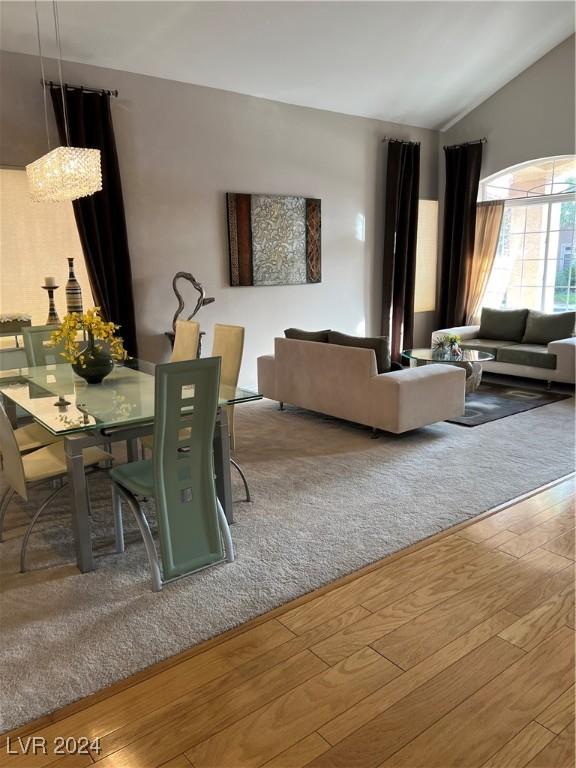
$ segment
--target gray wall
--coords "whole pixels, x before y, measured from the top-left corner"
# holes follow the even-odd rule
[[[457,143],[484,137],[489,140],[484,147],[482,173],[483,178],[515,164],[534,159],[556,155],[571,154],[575,152],[575,37],[571,36],[502,88],[447,131],[440,135],[440,145]]]
[[[441,286],[443,204],[445,184],[444,146],[487,137],[487,142],[483,147],[481,179],[514,165],[538,158],[575,153],[575,36],[573,35],[551,51],[503,87],[448,130],[439,134],[439,232],[437,285],[438,289],[437,308]]]
[[[421,198],[443,199],[443,145],[487,136],[482,176],[525,160],[574,152],[574,36],[542,58],[442,135],[432,131],[298,107],[171,81],[66,62],[64,75],[69,82],[120,90],[120,98],[113,101],[113,114],[121,167],[134,278],[137,319],[142,356],[157,361],[169,353],[163,333],[169,327],[176,304],[169,284],[177,270],[193,271],[217,300],[198,316],[208,332],[215,321],[243,324],[247,331],[242,383],[254,384],[256,356],[272,351],[272,339],[290,324],[307,328],[332,327],[352,333],[375,333],[379,331],[380,256],[382,241],[383,136],[388,135],[422,141]],[[229,288],[224,197],[226,191],[292,193],[322,198],[323,278],[321,285],[265,288]],[[1,52],[0,164],[22,166],[45,152],[38,58]],[[435,325],[435,313],[417,314],[415,344],[425,345]],[[48,62],[48,77],[56,78],[54,63]],[[366,238],[360,236],[362,216]]]
[[[125,199],[141,357],[159,361],[169,352],[163,333],[169,328],[176,303],[171,290],[171,279],[177,270],[192,271],[216,300],[197,317],[208,332],[215,321],[246,326],[246,344],[241,382],[254,384],[256,357],[273,351],[273,338],[286,327],[333,328],[352,333],[378,333],[379,313],[383,154],[381,141],[385,134],[422,141],[421,198],[437,199],[438,132],[288,105],[171,81],[71,63],[64,64],[66,81],[93,87],[118,88],[121,96],[112,105]],[[225,202],[225,191],[297,194],[322,198],[322,283],[315,286],[229,288]],[[0,165],[24,165],[45,152],[38,58],[3,52]],[[417,317],[418,344],[425,343],[431,323],[430,312]],[[57,77],[52,61],[47,77]],[[210,334],[205,349],[210,350]]]

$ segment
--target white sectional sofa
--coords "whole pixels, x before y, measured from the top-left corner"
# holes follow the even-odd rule
[[[465,384],[465,370],[455,366],[439,364],[378,374],[374,350],[321,342],[275,338],[275,354],[258,357],[258,391],[265,397],[393,433],[400,433],[459,416],[464,413]]]

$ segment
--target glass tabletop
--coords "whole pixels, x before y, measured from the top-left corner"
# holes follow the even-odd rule
[[[406,350],[402,352],[402,356],[408,359],[430,362],[454,363],[471,362],[479,362],[493,360],[494,356],[493,354],[472,349],[461,349],[459,353],[455,354],[448,350],[441,350],[422,348]]]
[[[102,383],[89,385],[75,374],[69,363],[23,368],[0,372],[0,393],[29,413],[37,421],[54,434],[65,434],[89,430],[95,428],[102,429],[154,421],[154,363],[132,359],[127,364],[115,366],[112,372]],[[258,393],[241,388],[221,385],[218,404],[222,407],[263,399]]]

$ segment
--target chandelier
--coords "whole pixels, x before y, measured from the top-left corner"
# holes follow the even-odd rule
[[[48,201],[57,202],[70,201],[91,195],[102,188],[100,150],[93,149],[59,146],[26,167],[31,197],[35,202]]]
[[[37,0],[35,2],[36,22],[44,101],[44,112],[48,149],[48,153],[26,166],[30,192],[33,201],[40,202],[46,201],[57,202],[70,201],[89,196],[102,189],[101,158],[100,150],[70,146],[70,142],[67,109],[62,74],[62,59],[58,13],[56,0],[52,0],[55,33],[58,50],[58,62],[66,145],[51,149],[48,121],[46,90],[47,86],[44,70]]]

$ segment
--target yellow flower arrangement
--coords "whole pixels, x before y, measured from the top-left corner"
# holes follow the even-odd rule
[[[54,346],[62,343],[63,347],[61,355],[70,363],[85,367],[85,357],[84,352],[93,347],[100,351],[104,348],[101,344],[97,344],[96,340],[106,342],[110,357],[117,361],[125,360],[128,356],[123,346],[123,339],[114,334],[120,327],[112,322],[105,322],[101,316],[99,307],[95,307],[83,313],[70,313],[65,316],[60,326],[51,334],[50,343]],[[78,333],[86,330],[88,337],[88,346],[83,352],[79,352],[78,345]]]

